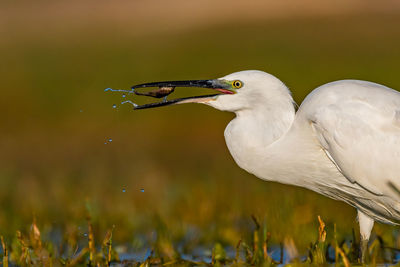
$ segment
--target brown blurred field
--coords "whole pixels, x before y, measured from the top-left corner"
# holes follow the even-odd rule
[[[11,243],[18,229],[26,232],[35,217],[44,239],[61,245],[72,232],[82,243],[87,237],[86,216],[90,214],[99,241],[107,230],[115,226],[113,242],[129,251],[151,246],[156,232],[164,232],[173,245],[183,244],[188,253],[197,246],[212,247],[217,242],[234,247],[240,239],[249,240],[254,227],[251,214],[265,222],[273,245],[293,239],[300,255],[306,254],[309,243],[317,239],[318,214],[327,222],[328,239],[333,237],[333,225],[336,224],[338,240],[352,239],[352,228],[356,228],[355,212],[351,207],[299,188],[262,181],[238,168],[224,145],[223,130],[233,114],[223,113],[201,105],[185,105],[135,112],[128,106],[111,107],[122,100],[121,95],[103,92],[106,87],[127,88],[138,83],[163,80],[216,78],[238,70],[259,69],[272,73],[289,85],[298,104],[314,88],[329,81],[350,78],[374,81],[396,89],[400,89],[400,4],[395,1],[341,1],[323,4],[319,1],[182,1],[154,1],[19,1],[3,1],[0,5],[1,92],[0,103],[1,124],[0,133],[0,233]],[[398,247],[398,228],[377,224],[374,229],[388,246]],[[177,93],[184,95],[200,92],[193,89]]]

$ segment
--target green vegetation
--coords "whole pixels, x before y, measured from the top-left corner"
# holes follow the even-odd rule
[[[340,242],[336,239],[336,226],[334,230],[334,234],[332,239],[327,241],[327,233],[325,229],[325,224],[318,215],[319,225],[316,241],[311,243],[307,250],[307,255],[299,256],[292,238],[288,239],[278,247],[269,248],[272,233],[267,231],[266,222],[261,226],[257,219],[253,216],[254,228],[252,232],[252,237],[248,240],[239,240],[234,248],[225,247],[219,242],[214,243],[210,255],[205,248],[202,255],[189,255],[183,250],[188,249],[184,243],[179,252],[176,243],[168,237],[168,233],[162,228],[157,229],[157,237],[149,248],[147,255],[140,259],[136,253],[127,254],[122,252],[120,256],[128,259],[121,259],[117,251],[123,249],[118,246],[113,248],[113,234],[114,228],[108,230],[100,244],[96,246],[92,222],[89,215],[87,222],[88,232],[85,236],[84,243],[80,242],[82,238],[75,233],[69,233],[58,248],[54,242],[42,242],[41,233],[35,221],[31,225],[29,232],[25,235],[18,231],[11,244],[11,254],[8,255],[9,247],[2,237],[3,261],[3,266],[8,266],[9,259],[19,266],[38,265],[45,266],[74,266],[78,265],[99,266],[109,266],[113,264],[120,264],[124,266],[148,266],[152,265],[173,266],[191,266],[196,265],[207,266],[211,265],[216,266],[228,265],[233,266],[276,266],[284,263],[296,266],[304,264],[321,266],[334,263],[348,267],[352,263],[359,264],[358,253],[358,243],[355,237],[349,242],[344,241]],[[393,262],[396,257],[395,249],[385,246],[380,236],[370,246],[367,257],[371,264],[375,265],[382,263]],[[235,250],[230,257],[226,249]]]
[[[78,264],[107,265],[110,261],[145,266],[152,264],[177,265],[192,265],[204,262],[220,265],[273,265],[279,263],[280,256],[272,256],[281,246],[292,255],[291,266],[309,262],[320,264],[332,262],[331,255],[336,255],[341,265],[356,262],[357,225],[355,212],[351,207],[299,188],[262,181],[238,168],[226,149],[223,137],[224,128],[233,115],[199,105],[184,105],[152,110],[132,111],[130,106],[111,107],[123,99],[117,94],[104,93],[104,88],[127,88],[136,83],[162,80],[215,78],[242,69],[260,69],[276,75],[290,87],[298,104],[314,88],[329,81],[350,78],[370,80],[400,89],[399,67],[400,57],[400,16],[370,16],[261,21],[256,24],[233,22],[185,31],[126,35],[109,25],[98,25],[71,30],[62,30],[31,35],[26,32],[16,32],[0,41],[2,55],[0,112],[2,116],[0,136],[0,231],[2,246],[3,265],[69,265]],[[400,247],[399,230],[391,226],[376,224],[371,242],[370,257],[373,263],[393,261],[394,253],[389,247]],[[197,89],[181,89],[175,96],[198,94]],[[325,221],[319,232],[318,214]]]

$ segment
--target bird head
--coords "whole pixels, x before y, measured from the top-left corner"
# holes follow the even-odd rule
[[[173,88],[178,87],[196,87],[213,89],[217,92],[211,95],[195,96],[169,100],[161,102],[142,105],[135,107],[135,109],[140,109],[157,107],[176,104],[193,103],[200,103],[208,105],[220,110],[226,111],[237,112],[243,110],[256,108],[258,105],[265,106],[266,101],[281,96],[291,95],[286,86],[277,78],[263,71],[250,70],[233,73],[217,79],[205,80],[171,81],[140,84],[132,87],[133,91],[139,88],[148,87]]]

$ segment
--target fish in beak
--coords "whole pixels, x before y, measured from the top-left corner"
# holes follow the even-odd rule
[[[218,95],[223,94],[234,94],[236,93],[229,82],[222,80],[214,79],[216,80],[197,80],[175,81],[156,82],[140,84],[138,85],[132,86],[132,90],[136,95],[147,96],[157,98],[163,98],[163,102],[158,102],[141,105],[136,105],[133,109],[143,109],[152,108],[176,104],[191,103],[203,103],[215,99]],[[215,90],[220,93],[213,94],[180,98],[168,100],[165,98],[172,93],[173,93],[176,87],[191,87],[206,88]],[[159,88],[146,92],[141,92],[139,88]]]

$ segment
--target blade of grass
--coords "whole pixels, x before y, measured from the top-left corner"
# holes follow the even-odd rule
[[[1,237],[1,241],[3,252],[3,257],[2,264],[3,262],[3,267],[8,267],[8,251],[5,241],[4,243],[4,239],[2,235]]]

